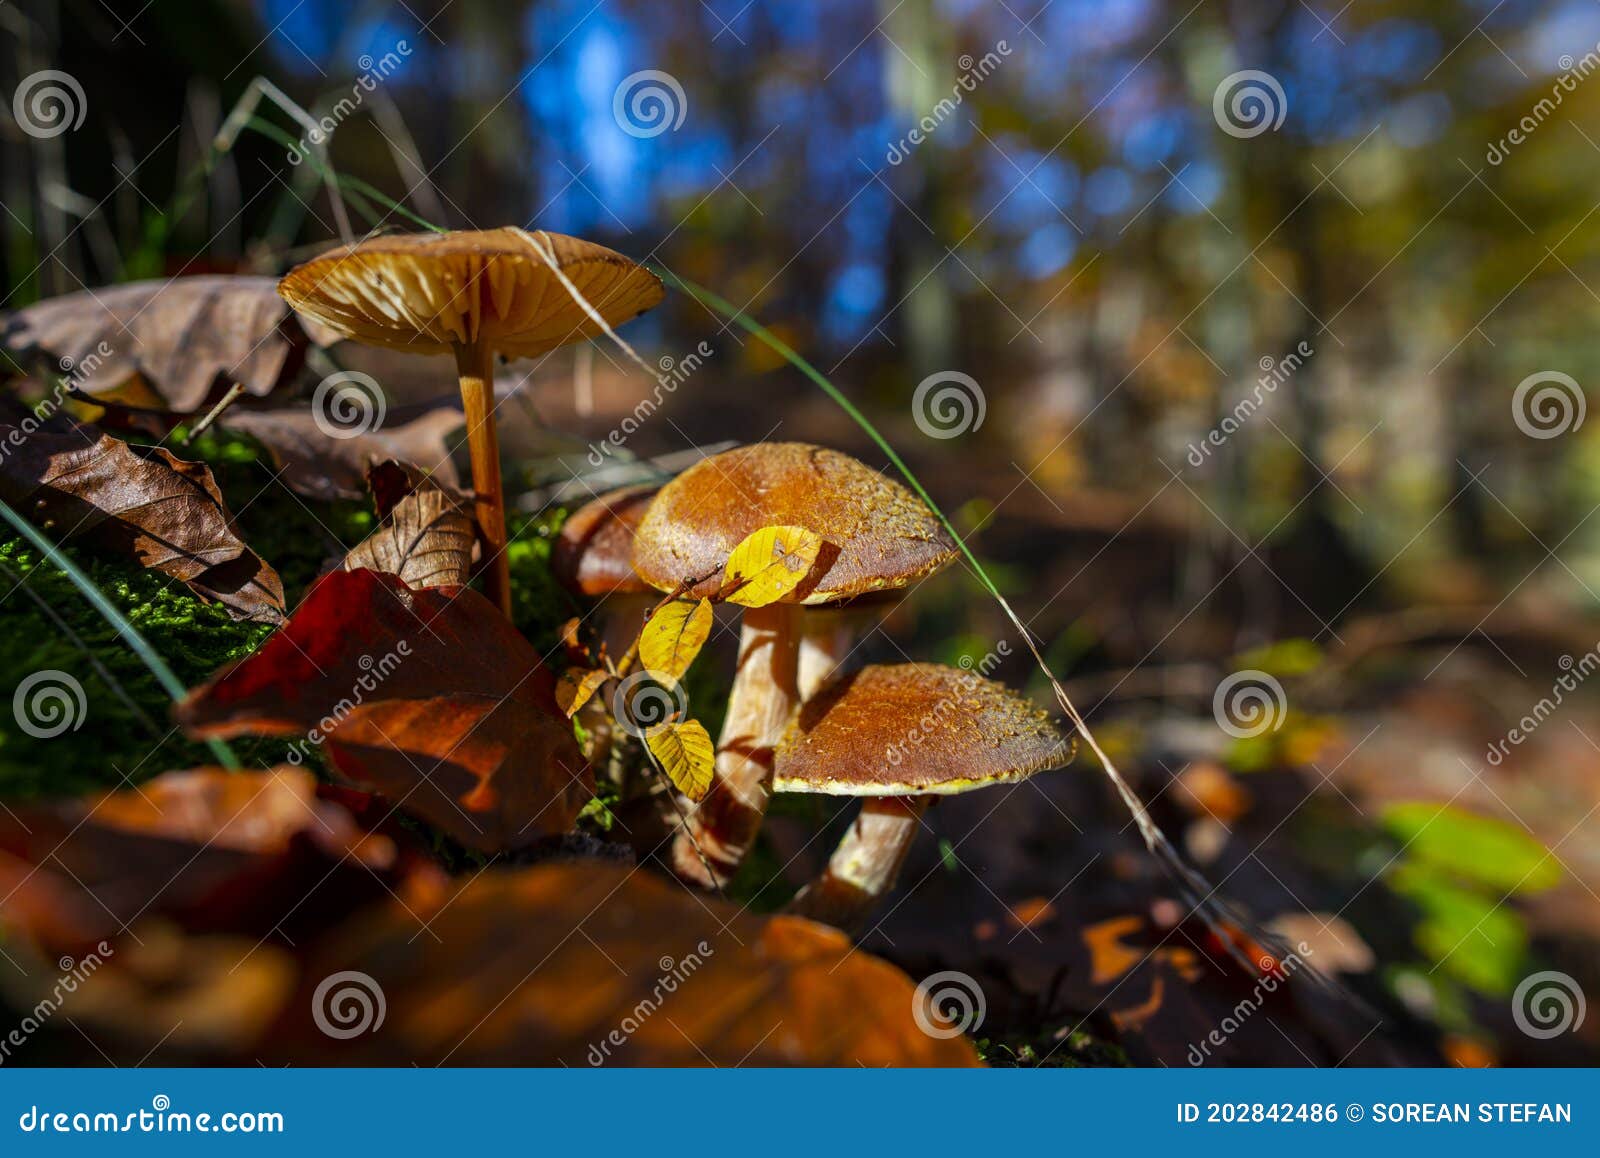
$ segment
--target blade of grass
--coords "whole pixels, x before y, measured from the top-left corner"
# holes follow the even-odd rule
[[[12,580],[13,590],[20,589],[54,625],[56,629],[78,650],[104,683],[151,735],[159,739],[163,731],[131,697],[95,652],[61,616],[49,602],[27,585],[26,576],[15,571],[10,567],[0,563],[0,573]]]
[[[48,562],[62,571],[86,599],[118,632],[175,702],[183,699],[188,690],[162,658],[127,619],[61,550],[5,502],[0,499],[0,516],[34,545]],[[227,742],[213,739],[206,743],[221,765],[231,770],[239,770],[240,763]]]
[[[406,218],[415,224],[433,232],[448,232],[442,227],[434,224],[392,199],[370,184],[357,178],[338,173],[311,154],[305,154],[302,161],[320,175],[333,182],[355,201],[355,206],[372,226],[378,224],[381,218],[367,201],[375,202],[390,212]],[[253,116],[245,121],[243,126],[288,148],[298,148],[298,142],[279,126]]]

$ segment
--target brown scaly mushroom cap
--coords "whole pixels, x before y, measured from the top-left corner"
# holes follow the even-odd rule
[[[664,293],[659,279],[633,261],[605,247],[566,235],[503,229],[378,236],[319,256],[289,271],[278,290],[295,309],[358,342],[423,354],[449,353],[458,346],[482,340],[506,357],[536,357],[565,344],[603,332],[557,279],[534,246],[540,245],[609,325],[616,327],[661,302]]]
[[[615,594],[651,593],[654,589],[638,577],[633,568],[634,538],[636,528],[659,489],[653,482],[621,488],[602,494],[580,508],[566,520],[552,548],[551,568],[558,581],[575,594],[591,598]]]
[[[1004,686],[968,671],[936,664],[871,665],[834,682],[800,708],[777,747],[774,769],[775,791],[879,797],[955,794],[1000,783],[1015,782],[1066,763],[1071,753],[1068,741],[1046,713]]]
[[[688,469],[663,488],[637,530],[634,565],[640,576],[659,590],[674,590],[687,576],[708,577],[688,594],[695,597],[715,595],[726,560],[744,538],[767,525],[804,525],[830,544],[805,582],[783,601],[816,605],[906,586],[943,568],[958,550],[934,514],[913,493],[846,454],[804,443],[760,443],[714,455]]]

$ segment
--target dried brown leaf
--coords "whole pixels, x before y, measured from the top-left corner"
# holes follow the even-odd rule
[[[397,575],[413,588],[464,585],[469,580],[475,535],[475,522],[461,500],[415,469],[391,460],[374,465],[368,476],[380,520],[379,527],[345,556],[344,569],[365,568]]]
[[[0,496],[56,538],[84,537],[109,550],[130,555],[141,564],[184,582],[201,597],[221,603],[236,617],[274,623],[283,620],[283,588],[277,573],[239,539],[215,481],[206,465],[182,461],[163,448],[135,447],[86,425],[70,424],[59,415],[48,427],[36,429],[0,418]]]
[[[464,417],[455,400],[443,401],[406,412],[390,411],[376,429],[337,438],[320,427],[312,410],[228,410],[217,420],[217,426],[245,434],[262,444],[280,470],[279,480],[298,493],[322,501],[363,498],[367,492],[365,477],[372,465],[389,459],[418,466],[445,489],[458,489],[462,483],[451,453],[450,436],[464,427]]]
[[[77,391],[101,402],[189,415],[205,410],[236,381],[251,395],[264,398],[299,372],[308,344],[330,345],[337,336],[318,322],[296,315],[278,295],[271,277],[216,275],[132,282],[48,299],[3,316],[3,346],[24,364],[40,364],[47,373],[68,375]]]

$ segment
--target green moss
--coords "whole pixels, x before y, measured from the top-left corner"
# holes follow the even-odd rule
[[[582,809],[577,818],[578,831],[602,838],[611,832],[617,822],[612,809],[622,801],[617,784],[601,776],[597,781],[596,794]]]
[[[170,699],[109,623],[92,608],[62,572],[46,564],[27,541],[17,535],[0,541],[0,583],[7,593],[0,600],[0,798],[68,794],[145,779],[169,769],[211,762],[205,748],[183,742],[170,725]],[[267,626],[233,621],[221,607],[204,604],[181,584],[130,563],[99,558],[73,547],[67,552],[188,685],[201,682],[224,663],[248,654],[271,630]],[[52,722],[60,718],[28,714],[27,702],[51,686],[67,689],[61,704],[74,715],[77,725],[56,736],[34,736],[22,726],[29,721]],[[43,671],[62,673],[38,682],[18,700],[20,685]]]
[[[1127,1068],[1131,1065],[1122,1047],[1099,1039],[1080,1029],[1072,1032],[1060,1041],[1047,1034],[1031,1037],[1020,1035],[991,1039],[984,1038],[974,1041],[980,1056],[985,1063],[994,1068]]]
[[[581,610],[551,573],[549,561],[553,542],[566,516],[566,511],[559,510],[536,518],[513,515],[508,526],[509,542],[507,552],[512,584],[512,620],[542,655],[550,655],[560,647],[560,626]]]

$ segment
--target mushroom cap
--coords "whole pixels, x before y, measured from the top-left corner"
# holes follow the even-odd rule
[[[507,357],[533,357],[602,331],[554,275],[534,244],[551,254],[557,266],[609,325],[615,327],[660,303],[664,292],[659,279],[631,260],[603,246],[562,234],[504,229],[379,236],[325,253],[292,269],[279,283],[278,292],[298,311],[361,343],[423,354],[451,353],[455,347],[480,339]]]
[[[659,488],[653,482],[616,489],[596,497],[568,517],[552,547],[551,566],[555,576],[570,592],[587,597],[654,591],[652,587],[637,576],[633,568],[634,532]]]
[[[929,508],[908,490],[846,454],[804,443],[763,443],[732,449],[699,462],[663,487],[636,531],[634,566],[640,576],[659,590],[672,591],[688,576],[704,580],[687,593],[690,597],[714,597],[730,554],[751,533],[771,525],[802,525],[821,537],[826,545],[808,577],[782,601],[817,605],[906,586],[943,568],[955,557],[957,547]]]
[[[994,784],[1018,781],[1067,762],[1072,754],[1068,740],[1045,712],[1006,687],[969,671],[936,664],[871,665],[834,681],[799,708],[775,750],[774,791],[866,796],[956,794]]]

